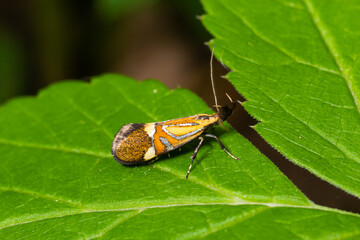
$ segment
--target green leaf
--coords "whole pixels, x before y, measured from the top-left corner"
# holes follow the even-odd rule
[[[152,80],[138,82],[126,77],[115,75],[105,75],[92,80],[91,84],[76,82],[65,82],[54,85],[41,92],[37,98],[15,99],[0,107],[0,153],[2,157],[0,163],[0,239],[70,239],[102,237],[111,239],[116,238],[148,239],[161,238],[238,237],[251,238],[265,236],[283,238],[357,237],[360,231],[360,218],[356,215],[314,205],[269,161],[254,147],[228,125],[229,132],[217,126],[215,132],[234,155],[240,157],[240,162],[231,158],[219,148],[216,142],[210,140],[202,147],[188,180],[185,176],[196,141],[185,146],[181,152],[172,152],[170,158],[165,156],[153,164],[135,167],[125,167],[115,161],[109,153],[113,137],[123,124],[134,122],[152,122],[201,113],[211,112],[201,99],[189,91],[182,89],[169,90],[159,82]]]
[[[207,28],[215,37],[216,55],[234,71],[228,77],[239,91],[248,100],[244,105],[247,111],[261,121],[256,127],[261,136],[290,160],[307,169],[319,177],[360,198],[360,63],[360,34],[359,1],[313,1],[309,0],[295,1],[260,1],[256,0],[240,1],[210,0],[203,2],[208,14],[204,17],[203,21]]]

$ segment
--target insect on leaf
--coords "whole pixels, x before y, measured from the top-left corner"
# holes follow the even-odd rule
[[[240,162],[231,158],[219,148],[215,141],[207,141],[201,150],[188,180],[184,179],[196,141],[184,146],[181,152],[172,152],[170,158],[166,156],[153,164],[136,167],[125,167],[115,161],[109,152],[113,137],[122,125],[131,122],[152,122],[201,113],[211,113],[210,109],[194,94],[184,89],[169,90],[159,82],[152,80],[137,82],[130,78],[117,75],[106,75],[93,79],[90,84],[78,82],[65,82],[54,85],[44,90],[35,98],[30,97],[15,99],[0,107],[0,152],[2,157],[0,161],[0,238],[11,239],[27,238],[32,239],[69,239],[101,237],[111,239],[119,237],[141,239],[168,238],[196,238],[204,236],[233,237],[240,235],[250,238],[257,234],[290,237],[301,235],[313,238],[317,236],[356,235],[360,219],[354,215],[317,206],[311,203],[278,169],[248,142],[228,125],[230,132],[217,127],[215,132],[232,152],[240,157]],[[316,228],[315,232],[307,231],[309,225]],[[264,229],[260,234],[258,228]]]

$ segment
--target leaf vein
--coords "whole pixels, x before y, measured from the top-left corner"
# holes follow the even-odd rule
[[[111,140],[113,139],[113,135],[105,128],[104,128],[102,124],[97,121],[89,114],[73,101],[74,100],[70,98],[65,95],[61,95],[72,108],[74,109],[86,118],[101,129],[105,135],[111,139]]]
[[[127,215],[123,217],[118,219],[112,223],[107,227],[101,232],[94,236],[84,238],[87,239],[93,239],[95,238],[102,237],[117,227],[121,224],[128,220],[137,215],[143,211],[143,209],[139,209],[138,211],[134,211],[134,212]]]
[[[38,198],[40,198],[52,201],[58,203],[64,204],[69,206],[81,209],[82,207],[83,206],[79,203],[72,202],[71,200],[67,200],[60,197],[58,197],[33,191],[24,189],[11,187],[12,188],[2,187],[0,185],[0,191],[7,192],[12,192],[21,194],[28,195]]]
[[[186,180],[202,186],[225,197],[234,202],[238,202],[249,203],[249,202],[239,197],[240,193],[236,193],[232,192],[227,189],[222,188],[214,184],[209,184],[200,180],[194,176],[189,178]],[[164,171],[173,175],[179,178],[180,179],[185,179],[185,175],[182,175],[171,168],[160,166],[155,164],[154,167],[162,171]]]
[[[244,221],[254,217],[259,214],[269,210],[272,208],[264,207],[260,207],[247,213],[236,216],[231,217],[230,219],[225,219],[224,221],[213,224],[210,227],[210,229],[201,229],[195,233],[193,232],[190,234],[185,234],[189,236],[186,236],[180,238],[182,239],[197,238],[201,237],[202,238],[222,230],[226,228],[229,228]]]
[[[260,39],[265,42],[269,44],[282,53],[290,58],[295,62],[312,67],[319,70],[331,73],[338,76],[343,76],[337,72],[327,68],[316,65],[312,63],[307,62],[300,59],[299,58],[280,46],[277,45],[269,39],[264,36],[254,27],[247,21],[241,16],[237,13],[236,13],[230,8],[225,5],[227,4],[222,3],[224,7],[225,8],[241,21],[243,22],[245,26],[247,26],[249,30],[250,30]],[[239,31],[238,34],[242,34]]]
[[[24,107],[24,106],[20,104],[16,104],[19,109],[31,118],[33,119],[45,128],[50,134],[53,140],[60,146],[61,146],[61,144],[58,139],[54,131],[46,124],[42,121],[34,114],[29,110]]]
[[[346,147],[339,144],[338,145],[330,139],[329,139],[321,133],[321,130],[317,129],[309,123],[307,124],[301,119],[292,113],[288,110],[287,110],[285,106],[284,106],[279,102],[275,99],[273,98],[264,91],[257,86],[256,86],[249,82],[252,86],[262,92],[263,95],[266,96],[279,106],[284,112],[288,114],[292,117],[298,121],[307,128],[309,129],[327,142],[329,143],[337,149],[345,156],[346,156],[350,159],[358,163],[360,163],[360,159],[356,159],[356,157],[345,153],[346,151],[345,152]]]
[[[119,89],[117,85],[115,85],[111,82],[110,84],[121,94],[123,98],[136,108],[142,112],[150,118],[155,120],[153,121],[159,121],[158,117],[155,116],[151,114],[147,111],[141,107],[132,100],[127,96],[123,93],[124,92]]]
[[[360,113],[360,102],[353,89],[352,82],[347,74],[345,73],[344,68],[338,58],[339,58],[340,54],[337,53],[335,47],[335,43],[331,42],[332,37],[328,37],[328,39],[325,35],[325,31],[328,35],[330,35],[330,31],[326,29],[325,28],[321,22],[321,20],[317,13],[316,13],[315,9],[310,0],[302,0],[307,10],[316,29],[321,37],[321,38],[328,50],[333,59],[338,67],[342,77],[346,82],[346,83],[351,94],[358,111],[359,115]]]
[[[0,144],[15,146],[22,147],[32,148],[37,149],[50,150],[68,153],[72,153],[77,154],[92,156],[103,158],[108,158],[112,156],[109,154],[102,153],[100,152],[98,153],[84,149],[76,148],[68,148],[56,146],[46,145],[38,143],[31,144],[29,143],[15,142],[10,140],[4,139],[0,139]]]

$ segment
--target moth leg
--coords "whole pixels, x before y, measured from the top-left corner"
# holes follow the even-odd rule
[[[193,164],[194,160],[195,159],[198,152],[204,140],[204,138],[200,136],[198,139],[200,139],[200,141],[193,154],[191,157],[192,160],[187,173],[186,178],[187,179],[188,177]]]
[[[239,160],[241,159],[234,156],[229,152],[218,138],[217,136],[210,134],[205,134],[202,136],[210,137],[216,139],[219,144],[221,149],[222,149],[230,156],[234,159]]]
[[[151,164],[158,160],[160,157],[157,157],[148,161],[148,164]]]

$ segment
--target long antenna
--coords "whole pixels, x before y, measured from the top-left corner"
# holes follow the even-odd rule
[[[219,106],[218,104],[216,95],[214,82],[213,77],[213,62],[214,48],[216,47],[213,47],[210,61],[210,75],[211,79],[212,87],[213,92],[215,101],[215,106],[217,110],[218,114],[220,112],[218,106]]]

